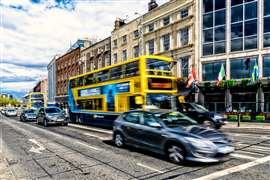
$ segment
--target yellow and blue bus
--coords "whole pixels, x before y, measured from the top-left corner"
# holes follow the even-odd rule
[[[127,61],[100,69],[76,76],[70,78],[68,87],[70,120],[73,122],[96,125],[111,126],[113,122],[118,116],[122,112],[135,109],[152,109],[150,108],[172,109],[172,95],[177,94],[176,76],[173,75],[175,62],[172,58],[157,56],[142,56]]]
[[[41,108],[42,107],[46,106],[47,102],[46,101],[46,93],[42,92],[32,92],[28,93],[23,99],[23,102],[24,106],[28,109],[33,109],[37,110]]]

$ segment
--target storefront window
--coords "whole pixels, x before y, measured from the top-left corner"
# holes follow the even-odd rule
[[[257,61],[257,57],[246,57],[248,58],[231,59],[230,61],[231,79],[238,79],[247,78],[251,78],[253,70],[255,63],[256,62],[258,64],[256,61]]]
[[[251,1],[236,0],[232,0],[231,5],[231,37],[231,51],[241,51],[251,49],[256,49],[258,46],[258,38],[257,33],[258,35],[257,8],[258,10],[257,4],[257,0]]]
[[[226,68],[226,64],[224,60],[222,61],[207,63],[206,63],[202,65],[203,73],[203,81],[212,81],[217,80],[218,75],[222,65],[223,63],[225,70]]]
[[[265,56],[263,59],[263,76],[266,77],[270,77],[270,56]]]
[[[225,26],[226,22],[226,1],[224,0],[204,0],[203,3],[204,12],[202,16],[203,20],[203,46],[202,48],[204,57],[205,56],[209,55],[225,53],[226,49],[225,47],[226,43],[226,30]]]

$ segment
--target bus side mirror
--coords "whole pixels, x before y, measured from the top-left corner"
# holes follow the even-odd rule
[[[138,105],[142,105],[143,104],[143,100],[142,96],[136,96],[135,99],[135,103]]]

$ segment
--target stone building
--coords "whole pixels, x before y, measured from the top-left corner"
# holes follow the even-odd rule
[[[84,48],[81,49],[79,64],[80,70],[80,74],[84,73],[101,68],[107,66],[111,65],[111,38],[109,37],[95,43],[88,47]]]
[[[188,75],[188,70],[191,65],[196,65],[195,58],[195,40],[197,35],[195,32],[196,20],[195,11],[196,5],[194,0],[172,0],[158,7],[154,0],[149,2],[149,12],[127,23],[120,19],[115,20],[115,27],[112,33],[111,41],[112,49],[111,55],[113,64],[119,62],[136,57],[140,55],[148,55],[150,54],[168,56],[174,58],[177,62],[177,76],[186,78]]]

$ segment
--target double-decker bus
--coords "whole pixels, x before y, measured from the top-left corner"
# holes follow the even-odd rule
[[[36,110],[41,108],[42,107],[46,106],[46,96],[45,98],[46,93],[42,92],[32,92],[28,93],[25,97],[24,95],[23,102],[24,106],[28,109],[34,109]]]
[[[176,78],[173,74],[173,70],[175,63],[171,58],[159,56],[142,56],[124,62],[76,76],[70,78],[68,87],[70,120],[73,122],[96,125],[112,126],[113,120],[115,120],[121,112],[138,109],[153,109],[157,108],[166,109],[172,109],[172,95],[177,94]]]

